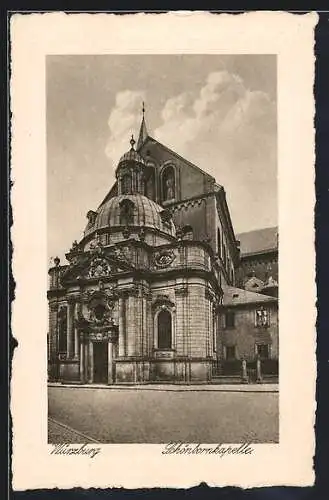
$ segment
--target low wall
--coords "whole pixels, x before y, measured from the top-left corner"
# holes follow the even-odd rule
[[[147,361],[139,360],[115,360],[115,382],[119,384],[122,383],[146,383],[150,382],[169,383],[208,383],[211,379],[211,372],[212,360],[204,359],[156,359]]]

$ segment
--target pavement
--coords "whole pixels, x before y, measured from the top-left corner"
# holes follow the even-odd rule
[[[52,422],[50,426],[49,442],[58,442],[65,438],[65,442],[77,442],[84,435],[94,441],[105,443],[168,443],[174,441],[193,443],[238,443],[242,442],[263,443],[277,443],[279,439],[279,396],[277,389],[264,392],[265,385],[234,387],[230,385],[227,391],[222,386],[165,386],[140,386],[136,387],[100,386],[83,386],[52,384],[48,388],[48,415]]]
[[[51,418],[48,418],[48,442],[54,444],[60,443],[64,443],[85,444],[98,442],[98,441],[84,433],[79,432],[71,427],[66,425]]]
[[[169,391],[180,392],[191,391],[193,392],[198,391],[202,392],[206,391],[215,392],[221,391],[222,392],[279,392],[279,384],[201,384],[193,385],[161,384],[125,385],[85,384],[51,383],[48,383],[48,387],[57,387],[93,389],[116,390],[125,390],[134,391],[138,390],[147,391],[160,391],[165,392]]]

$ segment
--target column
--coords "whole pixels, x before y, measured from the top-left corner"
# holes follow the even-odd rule
[[[82,339],[80,342],[80,379],[81,383],[84,383],[85,381],[85,372],[84,368],[85,364],[84,357],[84,344]]]
[[[79,340],[78,329],[75,324],[74,327],[74,358],[77,359],[78,359],[79,351]],[[76,319],[78,316],[80,306],[79,302],[76,302],[75,307],[75,311],[74,318]]]
[[[207,321],[206,330],[206,341],[205,350],[206,356],[207,358],[212,356],[213,351],[212,350],[213,331],[213,325],[212,304],[212,300],[213,299],[209,298],[206,301],[206,306],[207,310],[206,315],[206,323]]]
[[[83,354],[84,364],[84,377],[86,384],[88,381],[89,375],[88,371],[89,367],[89,357],[88,352],[89,348],[89,344],[88,342],[84,342],[83,346],[84,350],[84,356]]]
[[[108,384],[113,384],[113,370],[112,372],[113,364],[113,346],[112,342],[109,341],[108,344]]]
[[[89,383],[93,383],[94,370],[93,353],[93,342],[91,341],[89,341],[88,346],[88,381]]]
[[[150,294],[147,301],[147,335],[148,339],[147,344],[147,353],[148,357],[153,355],[154,337],[154,322],[152,308],[152,295],[150,292]]]
[[[188,352],[187,339],[186,340],[187,335],[186,333],[187,329],[186,320],[187,320],[186,299],[187,292],[184,286],[181,283],[180,286],[175,289],[175,300],[176,304],[175,319],[176,323],[175,334],[175,346],[177,355],[182,356],[187,356]]]
[[[142,342],[142,353],[141,351],[142,356],[147,356],[149,349],[148,344],[148,340],[147,315],[147,296],[143,296],[142,300],[143,316],[142,335],[143,335]]]
[[[126,300],[126,308],[125,335],[127,348],[126,349],[126,355],[131,356],[136,356],[136,341],[137,343],[136,334],[136,328],[135,323],[137,319],[135,316],[134,306],[134,302],[135,298],[131,295],[129,295]]]
[[[68,302],[67,313],[67,356],[68,358],[72,357],[73,353],[73,339],[74,331],[73,333],[74,321],[74,303],[70,302]]]
[[[119,345],[119,357],[121,357],[125,356],[126,352],[126,343],[125,334],[126,336],[125,327],[125,298],[120,296],[119,301],[119,337],[118,341]]]
[[[213,319],[213,331],[212,346],[212,350],[213,354],[215,351],[217,354],[217,344],[218,326],[218,322],[216,310],[216,306],[214,304],[213,306],[213,311],[212,309]]]

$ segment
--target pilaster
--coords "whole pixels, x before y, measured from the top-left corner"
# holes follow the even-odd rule
[[[74,308],[75,306],[73,301],[68,301],[67,312],[67,358],[68,358],[72,357],[73,353],[73,337],[74,333],[73,329],[74,323]]]
[[[80,342],[80,382],[83,383],[85,382],[85,358],[84,360],[85,354],[85,348],[83,340],[83,338],[81,335]]]
[[[89,367],[88,374],[88,381],[89,383],[93,383],[94,373],[94,368],[93,349],[93,343],[94,342],[90,341],[88,343],[88,369]]]
[[[122,357],[127,355],[126,328],[126,299],[123,293],[119,298],[119,357]]]
[[[113,384],[114,380],[113,379],[113,343],[109,341],[108,344],[108,384]]]

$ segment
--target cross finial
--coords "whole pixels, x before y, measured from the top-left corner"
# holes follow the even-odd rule
[[[134,150],[134,146],[136,142],[134,139],[134,137],[132,134],[130,142],[132,150],[133,148]]]
[[[145,104],[143,100],[142,105],[142,111],[143,117],[144,119],[145,111]]]

